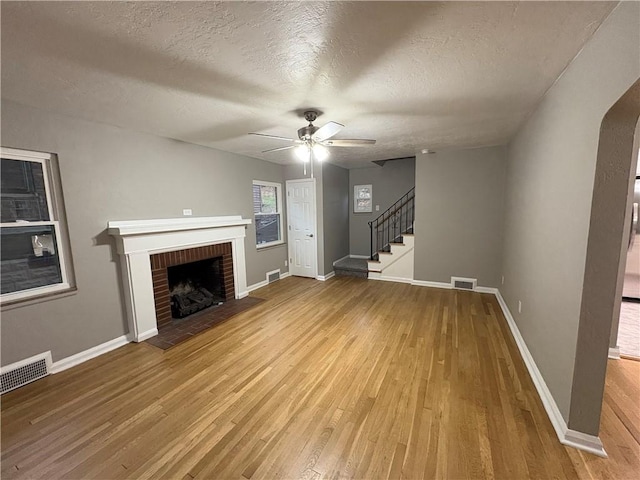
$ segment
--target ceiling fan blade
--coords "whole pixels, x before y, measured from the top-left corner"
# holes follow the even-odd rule
[[[326,140],[330,138],[339,132],[345,126],[336,122],[331,121],[321,127],[312,135],[312,139],[318,142]]]
[[[372,145],[376,144],[376,140],[366,139],[336,139],[332,140],[327,140],[321,143],[326,146],[345,147],[356,147]]]
[[[254,135],[269,138],[280,140],[281,140],[292,142],[297,141],[291,138],[265,134],[250,132],[249,135]]]
[[[262,153],[268,153],[273,152],[290,149],[295,148],[294,144],[290,146],[280,147],[262,151]]]

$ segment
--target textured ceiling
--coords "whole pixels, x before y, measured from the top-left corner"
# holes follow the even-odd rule
[[[317,127],[332,119],[347,126],[334,138],[376,138],[377,146],[365,148],[332,148],[331,162],[347,167],[370,165],[370,161],[414,155],[417,150],[504,144],[616,4],[605,2],[442,2],[59,2],[2,2],[2,96],[11,100],[88,119],[281,163],[293,163],[291,151],[263,154],[259,151],[284,145],[279,141],[247,136],[251,131],[291,137],[306,123],[299,113],[310,106],[325,112],[316,123]]]

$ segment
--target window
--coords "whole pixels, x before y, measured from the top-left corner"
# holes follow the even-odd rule
[[[282,244],[282,207],[281,184],[262,181],[253,181],[253,200],[256,234],[256,242],[257,248],[261,248],[273,245]]]
[[[61,231],[52,184],[51,168],[52,156],[48,154],[11,149],[2,147],[0,165],[0,237],[1,241],[0,264],[1,287],[0,301],[5,302],[11,300],[26,298],[69,288],[67,273],[61,241]]]

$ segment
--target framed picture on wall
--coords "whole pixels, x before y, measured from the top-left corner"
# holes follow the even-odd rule
[[[354,213],[365,213],[372,212],[372,185],[354,185]]]

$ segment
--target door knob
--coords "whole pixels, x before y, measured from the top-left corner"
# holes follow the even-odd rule
[[[307,237],[312,237],[315,235],[311,234],[306,234]]]

